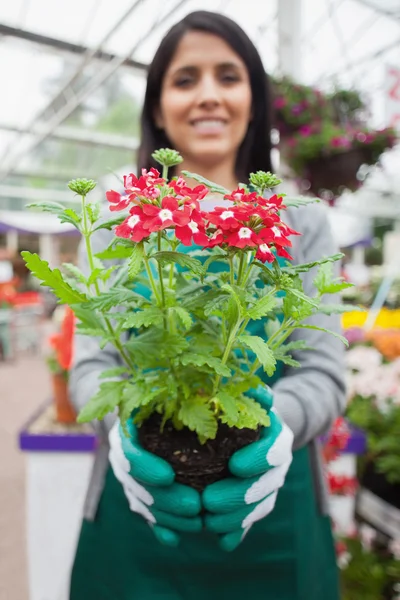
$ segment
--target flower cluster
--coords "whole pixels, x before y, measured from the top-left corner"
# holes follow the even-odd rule
[[[150,238],[151,234],[173,229],[176,239],[185,246],[195,244],[203,248],[221,247],[254,250],[255,258],[263,262],[273,262],[276,255],[289,259],[293,258],[286,249],[292,245],[289,236],[299,234],[286,225],[280,218],[279,211],[284,208],[283,196],[273,195],[269,198],[265,198],[243,186],[224,196],[225,206],[218,206],[210,211],[202,211],[201,201],[208,193],[208,188],[202,184],[192,189],[188,186],[181,176],[168,183],[154,167],[149,171],[143,170],[140,177],[130,174],[124,178],[124,194],[111,190],[106,193],[112,211],[128,210],[128,214],[123,222],[115,228],[115,232],[118,237],[127,238],[137,243]]]
[[[358,486],[357,478],[342,474],[337,474],[333,472],[329,472],[327,478],[329,491],[331,495],[340,496],[352,496],[356,493]]]

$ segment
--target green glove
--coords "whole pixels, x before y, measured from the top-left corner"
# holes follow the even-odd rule
[[[268,388],[260,386],[255,390],[251,390],[247,393],[268,411],[271,421],[270,427],[263,429],[259,440],[236,452],[229,461],[229,468],[234,477],[225,479],[206,487],[202,495],[203,505],[206,510],[205,525],[209,531],[220,534],[220,546],[227,551],[232,551],[238,546],[254,523],[268,515],[274,508],[279,488],[284,484],[285,478],[292,460],[293,433],[284,423],[272,406],[272,394]]]
[[[125,435],[118,419],[109,434],[110,449],[109,457],[112,468],[116,477],[121,483],[132,511],[142,515],[152,528],[157,539],[162,543],[169,546],[178,546],[180,537],[178,532],[199,532],[202,528],[202,521],[200,516],[201,506],[201,499],[199,493],[190,487],[174,482],[175,475],[171,465],[159,457],[143,449],[138,442],[137,430],[132,420],[128,421],[127,427],[129,432],[129,438]]]

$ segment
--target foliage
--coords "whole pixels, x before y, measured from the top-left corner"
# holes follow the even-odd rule
[[[53,270],[35,254],[23,253],[26,263],[43,285],[49,286],[60,299],[70,305],[78,320],[77,332],[98,337],[100,348],[110,343],[119,351],[126,370],[106,374],[97,394],[85,407],[79,417],[80,422],[101,418],[117,407],[123,423],[133,413],[138,424],[155,412],[161,414],[163,426],[169,419],[176,428],[187,427],[196,432],[201,442],[215,437],[219,422],[236,428],[268,426],[269,418],[265,410],[245,393],[275,373],[278,359],[293,366],[298,364],[290,355],[300,347],[285,341],[296,328],[313,327],[304,321],[318,312],[335,312],[336,307],[322,306],[322,296],[342,290],[349,285],[333,278],[330,262],[341,257],[326,257],[311,264],[282,268],[277,258],[289,259],[290,236],[298,234],[281,221],[284,198],[271,193],[265,197],[260,193],[278,182],[274,175],[259,172],[250,176],[256,191],[243,186],[231,193],[216,185],[190,173],[200,184],[190,189],[182,177],[167,181],[168,168],[180,162],[181,158],[174,150],[162,149],[155,156],[163,166],[162,178],[154,168],[138,177],[133,174],[124,176],[124,194],[109,190],[107,197],[111,212],[124,211],[123,216],[105,223],[100,220],[98,206],[87,200],[87,191],[93,187],[92,181],[76,180],[69,186],[82,195],[82,212],[66,211],[63,206],[46,204],[43,209],[52,211],[61,219],[68,219],[83,235],[91,273],[85,274],[70,265]],[[114,228],[116,238],[95,257],[92,250],[91,237],[100,228]],[[210,189],[224,195],[225,207],[201,212],[201,201]],[[300,273],[315,267],[320,268],[315,278],[316,294],[312,299],[304,293]],[[263,321],[267,319],[276,322],[277,326],[269,339],[265,341]],[[118,260],[106,268],[102,261],[110,257]],[[259,320],[262,337],[252,327]]]
[[[379,351],[372,347],[359,345],[349,350],[347,359],[349,372],[349,392],[350,400],[347,410],[347,416],[350,422],[364,431],[367,436],[367,455],[363,458],[364,463],[373,463],[376,470],[384,475],[390,483],[400,483],[400,457],[399,446],[400,424],[400,359],[389,363],[385,361]]]
[[[340,542],[342,558],[345,555],[345,560],[341,570],[342,600],[385,600],[394,598],[394,585],[399,582],[400,570],[400,560],[388,552],[378,551],[373,548],[368,548],[358,536],[345,538]]]
[[[321,158],[328,158],[332,156],[345,153],[352,149],[358,149],[363,150],[363,161],[367,164],[374,164],[385,150],[393,147],[396,141],[396,132],[390,128],[375,131],[366,129],[359,129],[345,128],[330,122],[325,122],[320,125],[308,125],[301,128],[288,142],[288,150],[287,157],[288,163],[296,173],[303,175],[309,162]]]

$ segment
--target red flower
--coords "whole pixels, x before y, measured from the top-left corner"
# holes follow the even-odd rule
[[[134,174],[129,174],[128,176],[124,176],[124,185],[126,192],[133,195],[133,197],[138,196],[143,196],[147,198],[154,199],[160,195],[160,190],[156,186],[165,184],[165,180],[160,177],[160,173],[155,169],[153,167],[150,171],[142,170],[142,174],[139,178]]]
[[[222,230],[221,229],[217,229],[211,236],[208,240],[207,247],[212,248],[223,243],[224,239],[224,234]]]
[[[109,207],[111,211],[120,211],[126,208],[130,204],[130,200],[129,196],[121,194],[113,190],[106,191],[107,200],[111,203]]]
[[[252,213],[248,208],[242,208],[234,206],[229,208],[223,207],[217,207],[212,211],[205,214],[209,222],[224,230],[230,230],[239,228],[244,223],[242,222],[249,219]]]
[[[182,226],[187,225],[190,219],[190,208],[186,206],[180,208],[177,198],[168,196],[162,199],[161,206],[158,206],[150,204],[144,204],[142,208],[146,218],[144,226],[149,232],[155,232],[175,225]]]
[[[242,203],[256,202],[259,197],[256,191],[251,193],[247,192],[242,188],[238,188],[231,193],[224,196],[225,200],[230,200],[234,202],[244,202]]]
[[[144,228],[145,218],[141,207],[135,205],[130,211],[130,215],[119,225],[115,229],[115,235],[119,237],[130,239],[136,242],[141,242],[145,238],[149,236],[149,231]]]
[[[194,211],[191,216],[190,220],[186,225],[182,226],[175,226],[175,234],[178,239],[186,246],[190,246],[192,242],[192,238],[195,244],[202,246],[208,245],[208,238],[205,232],[205,227],[200,213]]]
[[[283,248],[279,246],[276,247],[276,252],[279,257],[285,258],[289,260],[293,260],[293,256],[292,256]]]
[[[272,263],[275,259],[275,257],[268,245],[269,244],[263,243],[258,247],[255,257],[259,260],[264,263],[267,262]]]
[[[358,482],[356,478],[345,475],[341,475],[332,473],[328,473],[328,482],[329,492],[333,495],[354,495],[356,491],[358,486]]]
[[[237,230],[227,233],[226,240],[229,246],[239,247],[237,248],[253,247],[258,246],[259,241],[257,235],[253,230],[246,226],[242,226]]]
[[[187,187],[186,181],[181,177],[176,178],[178,179],[173,180],[169,183],[169,187],[173,189],[178,198],[189,198],[192,200],[199,201],[203,199],[208,193],[208,188],[203,185],[199,185],[192,189],[188,185]]]

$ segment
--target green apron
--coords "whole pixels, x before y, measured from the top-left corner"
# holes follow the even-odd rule
[[[276,506],[271,514],[253,526],[237,550],[229,554],[219,548],[216,536],[205,531],[200,534],[183,534],[178,548],[165,547],[157,542],[149,526],[140,515],[131,512],[121,485],[109,468],[95,521],[83,522],[72,574],[70,600],[242,600],[246,598],[253,600],[339,600],[338,573],[334,546],[329,517],[320,515],[317,505],[308,446],[296,451],[283,488],[279,491]],[[265,337],[262,323],[258,321],[251,324],[251,333]],[[274,375],[274,381],[283,374],[280,368]]]

